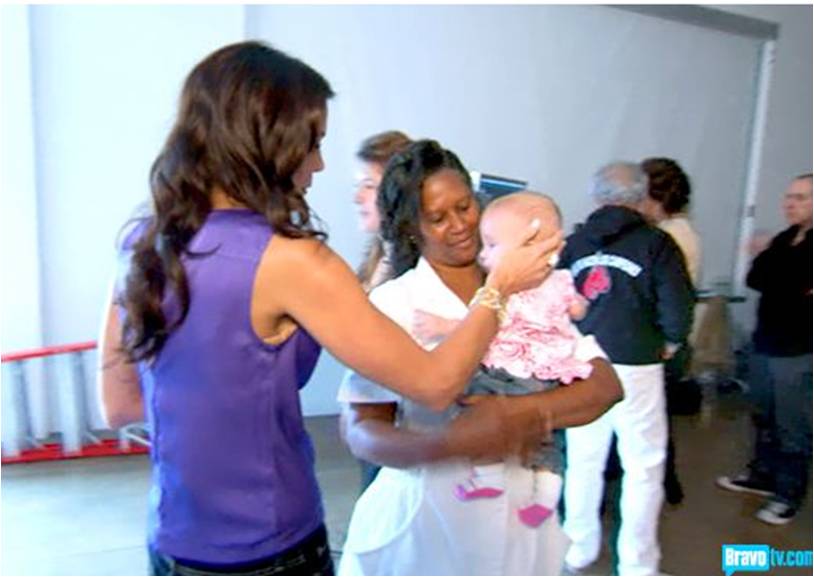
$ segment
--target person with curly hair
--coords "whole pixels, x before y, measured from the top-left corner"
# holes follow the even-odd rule
[[[382,465],[380,473],[358,500],[352,516],[339,568],[340,575],[515,575],[544,575],[560,573],[567,543],[555,511],[529,525],[517,511],[528,507],[537,472],[523,466],[516,456],[505,460],[501,494],[465,502],[454,498],[455,488],[470,474],[472,461],[497,463],[500,459],[437,458],[430,439],[443,436],[459,422],[458,408],[430,406],[370,380],[357,379],[340,388],[339,399],[343,404],[342,425],[346,441],[355,456]],[[379,189],[378,200],[382,238],[390,244],[394,279],[377,286],[369,296],[374,305],[408,332],[423,348],[436,351],[448,342],[421,338],[417,316],[428,313],[456,321],[466,318],[467,304],[484,298],[503,309],[503,299],[482,287],[485,273],[478,264],[480,209],[467,171],[456,155],[433,140],[420,140],[389,162]],[[471,397],[468,402],[479,403],[488,398],[503,403],[538,406],[546,398],[546,429],[557,429],[590,422],[621,398],[621,387],[609,364],[600,358],[590,358],[591,375],[568,386],[512,397],[502,395]],[[538,479],[550,505],[559,500],[559,477],[555,473]]]

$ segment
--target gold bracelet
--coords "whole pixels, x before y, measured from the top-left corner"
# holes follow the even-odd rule
[[[484,286],[477,290],[469,305],[469,309],[477,305],[483,306],[496,311],[500,323],[503,323],[507,315],[506,308],[506,299],[503,298],[498,290],[492,287]]]

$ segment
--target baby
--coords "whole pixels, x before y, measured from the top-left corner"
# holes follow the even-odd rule
[[[466,394],[471,395],[492,394],[521,395],[539,392],[589,376],[593,367],[587,362],[598,355],[594,339],[582,337],[571,321],[583,318],[588,303],[577,293],[570,272],[555,269],[539,287],[510,296],[504,320]],[[506,249],[521,243],[530,223],[537,219],[542,234],[552,234],[561,228],[559,209],[550,198],[542,194],[525,191],[498,198],[488,205],[482,215],[480,226],[482,245],[479,261],[488,272]],[[543,444],[526,465],[535,471],[530,502],[517,510],[521,522],[532,527],[537,527],[550,516],[558,503],[562,482],[564,444],[562,431],[555,431],[550,442]],[[499,496],[503,491],[503,463],[475,465],[471,477],[455,487],[455,496],[463,501]],[[429,339],[445,335],[455,326],[452,322],[419,312],[415,320],[415,328],[419,337]]]

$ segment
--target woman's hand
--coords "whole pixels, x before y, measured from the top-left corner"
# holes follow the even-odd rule
[[[539,229],[539,221],[534,221],[530,227],[526,240],[517,247],[510,249],[503,253],[498,263],[489,274],[485,285],[497,289],[504,298],[512,294],[539,286],[551,271],[553,267],[554,256],[559,253],[564,245],[562,232],[558,231],[548,236],[543,237]]]
[[[413,319],[412,334],[422,342],[428,343],[445,338],[460,324],[460,321],[449,319],[419,310],[416,310],[413,315]]]
[[[589,378],[574,381],[569,385],[538,393],[520,396],[472,396],[462,400],[467,409],[450,424],[448,431],[446,453],[450,457],[455,455],[488,461],[498,459],[506,455],[517,454],[523,457],[539,448],[540,443],[549,440],[553,430],[588,424],[603,414],[624,396],[623,390],[616,374],[611,365],[603,359],[592,359],[593,369]]]
[[[539,401],[531,402],[523,397],[496,396],[471,396],[461,401],[465,408],[461,415],[451,422],[446,432],[447,449],[446,453],[450,456],[466,457],[476,461],[489,462],[499,460],[510,455],[519,455],[523,457],[539,449],[540,444],[551,437],[552,419],[541,407]]]
[[[99,351],[97,371],[97,392],[104,419],[110,428],[119,428],[132,423],[141,421],[145,419],[140,378],[136,365],[127,359],[121,347],[122,339],[122,331],[118,308],[114,303],[113,292],[111,288],[111,295],[107,304],[99,340]]]

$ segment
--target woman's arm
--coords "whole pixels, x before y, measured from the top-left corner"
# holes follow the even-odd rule
[[[534,411],[541,411],[544,419],[554,429],[559,429],[587,424],[598,418],[625,396],[619,380],[611,365],[603,359],[595,358],[589,362],[594,367],[591,374],[587,379],[573,381],[570,385],[558,387],[552,390],[525,396],[507,398],[508,402],[515,406],[509,408],[517,413],[516,419],[534,420]]]
[[[484,306],[475,306],[458,328],[434,351],[428,352],[419,347],[408,334],[371,305],[351,269],[326,246],[318,241],[286,238],[274,236],[261,262],[255,289],[266,301],[266,313],[273,318],[289,316],[306,329],[340,361],[366,377],[434,410],[442,410],[451,404],[464,389],[498,327],[496,312]],[[558,235],[536,243],[518,248],[507,255],[487,280],[487,285],[494,287],[504,296],[540,283],[548,272],[547,255],[560,246],[562,236]]]
[[[129,362],[121,349],[122,334],[118,311],[111,298],[107,304],[99,341],[99,359],[97,369],[97,390],[104,417],[110,428],[118,428],[134,422],[144,421],[142,393],[138,372],[135,365]]]
[[[419,432],[397,428],[394,423],[397,405],[393,403],[350,403],[343,406],[340,418],[340,431],[348,446],[355,457],[372,463],[395,468],[407,468],[434,461],[444,457],[444,432],[433,433]]]
[[[395,404],[370,404],[352,403],[344,406],[341,419],[343,436],[352,453],[359,458],[394,468],[406,468],[454,457],[463,457],[487,461],[531,451],[554,429],[586,424],[596,419],[623,397],[621,386],[611,366],[605,360],[595,359],[590,363],[595,367],[590,377],[556,389],[524,396],[473,396],[466,400],[467,405],[462,414],[443,431],[421,432],[397,428],[394,424]]]
[[[351,403],[344,406],[340,420],[341,433],[352,453],[358,458],[381,465],[396,468],[409,468],[455,457],[483,461],[495,461],[511,454],[521,454],[533,451],[551,429],[538,412],[529,420],[517,420],[506,403],[507,397],[491,396],[478,398],[482,401],[463,409],[463,413],[442,429],[434,431],[416,431],[394,426],[396,404]]]

